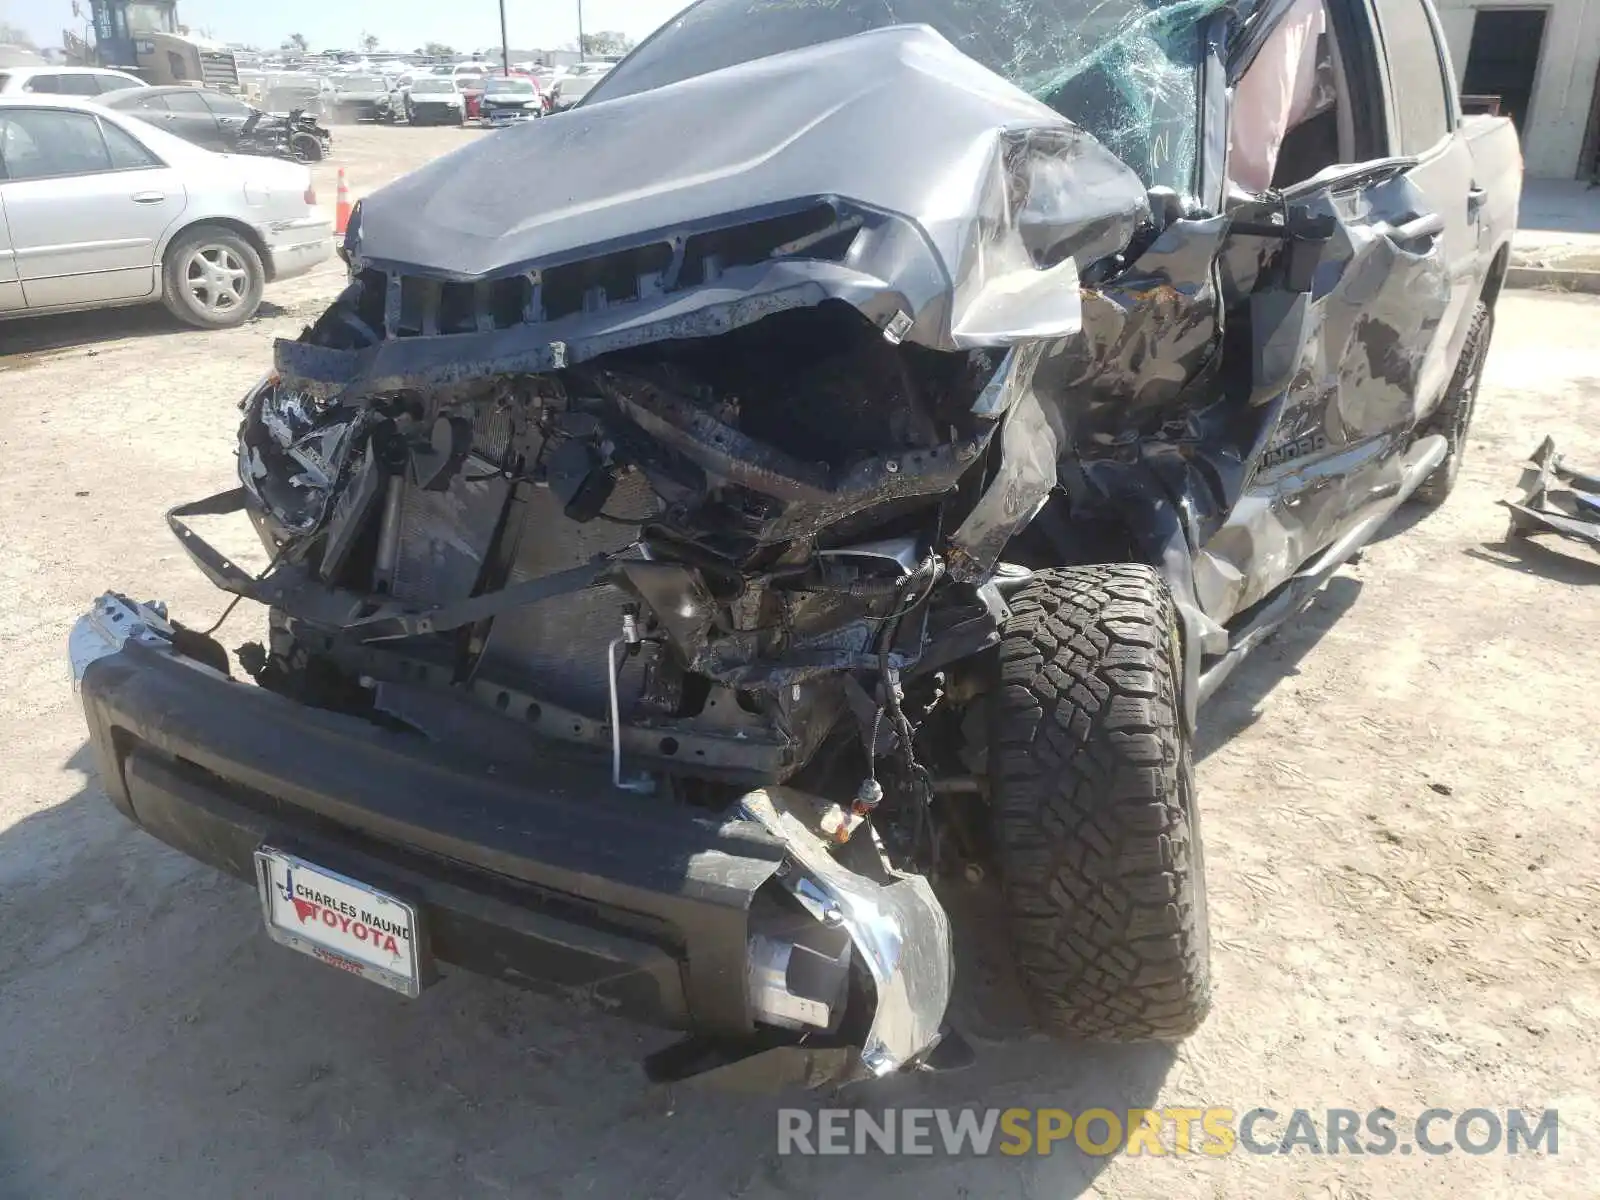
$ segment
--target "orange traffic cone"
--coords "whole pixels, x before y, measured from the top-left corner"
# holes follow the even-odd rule
[[[336,233],[342,235],[346,233],[351,213],[351,203],[344,168],[339,168],[336,195],[336,216],[335,229]]]

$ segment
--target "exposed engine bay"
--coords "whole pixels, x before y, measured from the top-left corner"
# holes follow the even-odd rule
[[[893,342],[855,309],[835,302],[777,314],[717,338],[661,342],[551,373],[506,375],[454,388],[376,396],[353,405],[319,400],[269,379],[247,400],[239,470],[280,582],[300,579],[277,600],[276,641],[261,665],[262,682],[312,697],[327,666],[368,681],[374,711],[425,730],[443,718],[422,690],[435,683],[550,740],[616,750],[619,787],[671,790],[716,806],[750,787],[798,781],[815,793],[855,799],[836,819],[840,840],[886,797],[907,858],[937,859],[930,771],[918,755],[908,709],[922,725],[943,693],[944,670],[994,643],[1005,604],[991,561],[979,576],[958,538],[994,473],[996,413],[981,411],[1004,357],[989,351],[944,352]],[[942,773],[971,774],[951,760]]]

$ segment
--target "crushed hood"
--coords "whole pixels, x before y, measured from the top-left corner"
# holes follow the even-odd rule
[[[1077,319],[1075,266],[1120,250],[1149,213],[1143,184],[1129,168],[1074,124],[961,53],[926,26],[897,26],[761,59],[497,133],[432,163],[363,200],[357,253],[366,264],[455,281],[502,275],[649,242],[719,217],[732,226],[803,199],[819,199],[892,218],[905,236],[878,239],[853,250],[846,265],[906,297],[913,316],[943,296],[936,325],[912,339],[948,345],[1013,330],[1021,337],[1068,331]]]

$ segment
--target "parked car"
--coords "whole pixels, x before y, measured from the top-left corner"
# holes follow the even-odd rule
[[[481,101],[483,94],[485,76],[481,74],[465,73],[458,72],[453,77],[462,97],[464,119],[470,121],[479,120],[482,116]]]
[[[489,76],[484,81],[480,109],[482,119],[495,125],[541,117],[545,110],[544,101],[535,83],[530,78],[509,76]]]
[[[0,96],[24,94],[93,96],[132,87],[146,87],[145,81],[130,73],[104,68],[91,68],[56,66],[12,67],[0,69]]]
[[[584,98],[593,87],[613,69],[614,64],[608,63],[589,62],[576,64],[556,73],[552,85],[552,106],[555,111],[563,111],[572,107]]]
[[[328,259],[333,252],[332,225],[318,210],[308,170],[292,163],[212,153],[123,113],[78,98],[0,96],[0,318],[159,301],[184,322],[215,329],[240,324],[256,312],[266,283],[300,274]]]
[[[448,124],[464,125],[466,118],[466,103],[460,87],[452,76],[428,74],[415,77],[406,93],[405,111],[408,122],[413,125]]]
[[[269,114],[235,97],[186,85],[148,87],[108,93],[96,98],[99,104],[135,117],[204,148],[214,151],[272,155],[304,162],[321,161],[331,150],[331,132],[303,113]]]
[[[266,111],[274,113],[302,112],[317,118],[325,117],[332,109],[334,97],[332,85],[325,77],[304,72],[277,72],[267,76],[263,84],[261,106]]]
[[[397,117],[390,98],[391,82],[382,75],[349,74],[333,76],[330,81],[333,88],[332,115],[335,120],[392,122]]]
[[[573,117],[474,142],[362,199],[343,245],[352,283],[244,398],[236,487],[168,514],[183,547],[218,588],[268,607],[266,641],[229,654],[159,608],[107,593],[77,625],[69,644],[103,784],[117,808],[175,847],[255,883],[274,939],[413,996],[444,960],[692,1032],[651,1063],[659,1077],[730,1067],[812,1082],[948,1063],[953,937],[933,882],[997,879],[992,937],[1008,936],[1044,1027],[1070,1036],[1173,1041],[1196,1029],[1210,1005],[1209,930],[1192,742],[1205,699],[1411,497],[1436,505],[1456,483],[1516,221],[1522,166],[1509,121],[1460,115],[1438,17],[1428,0],[1325,0],[1326,34],[1306,40],[1305,5],[1147,5],[1144,0],[856,0],[781,6],[701,0],[598,82]],[[273,564],[258,577],[207,544],[187,519],[247,516]]]

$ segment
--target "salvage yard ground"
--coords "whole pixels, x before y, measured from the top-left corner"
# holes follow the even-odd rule
[[[180,332],[158,309],[0,325],[0,727],[8,770],[0,817],[0,1197],[222,1196],[981,1197],[1594,1196],[1600,1118],[1600,854],[1600,559],[1558,542],[1505,544],[1507,495],[1523,457],[1549,432],[1574,464],[1600,465],[1600,298],[1520,292],[1504,296],[1474,433],[1457,495],[1433,516],[1409,510],[1291,626],[1237,673],[1204,716],[1197,754],[1214,940],[1215,1013],[1182,1048],[1050,1046],[1018,1032],[1001,959],[966,964],[960,1020],[980,1044],[980,1064],[965,1073],[892,1081],[855,1094],[860,1104],[1089,1107],[1394,1108],[1405,1121],[1427,1108],[1560,1109],[1557,1155],[1085,1157],[1063,1142],[1050,1158],[779,1158],[775,1107],[843,1102],[814,1096],[752,1100],[647,1086],[636,1063],[667,1036],[458,973],[413,1003],[270,944],[253,893],[139,834],[105,803],[68,681],[64,640],[74,618],[103,589],[170,601],[174,614],[205,627],[222,605],[164,528],[164,508],[231,486],[237,399],[268,365],[271,338],[296,334],[341,285],[337,265],[268,291],[262,317],[234,332]],[[317,189],[330,207],[339,164],[359,194],[478,134],[457,129],[339,128],[333,161],[317,168]],[[238,611],[222,632],[228,646],[259,635],[260,613]]]

